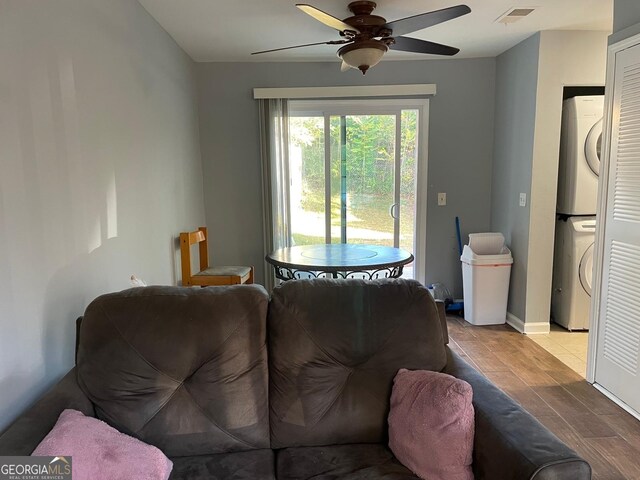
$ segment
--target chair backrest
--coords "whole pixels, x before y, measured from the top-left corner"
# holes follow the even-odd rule
[[[192,275],[191,268],[191,246],[197,243],[199,252],[199,259],[200,271],[207,269],[209,267],[208,250],[208,244],[207,227],[199,227],[198,230],[191,232],[182,232],[180,236],[181,262],[182,274],[182,281],[183,285],[191,285],[191,279]]]

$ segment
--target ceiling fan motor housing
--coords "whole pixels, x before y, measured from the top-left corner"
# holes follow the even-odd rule
[[[358,36],[365,38],[372,38],[380,35],[379,32],[381,29],[387,22],[385,18],[375,15],[371,15],[372,11],[376,8],[376,3],[371,1],[364,0],[360,0],[351,3],[347,6],[354,15],[343,20],[345,23],[354,27],[361,33]]]
[[[360,0],[349,3],[348,8],[355,15],[370,15],[371,13],[377,6],[376,2],[365,0]]]

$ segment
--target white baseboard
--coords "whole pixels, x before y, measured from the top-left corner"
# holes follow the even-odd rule
[[[524,333],[524,322],[514,315],[509,312],[507,312],[506,317],[506,323],[513,327],[516,330],[521,333]]]
[[[548,334],[550,330],[550,322],[525,322],[509,312],[507,312],[506,322],[520,333],[528,334]]]
[[[640,412],[635,411],[634,409],[627,404],[598,383],[593,383],[592,386],[602,393],[611,400],[626,411],[640,421]]]

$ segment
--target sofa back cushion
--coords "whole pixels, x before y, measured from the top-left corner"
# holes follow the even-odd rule
[[[160,448],[167,456],[178,456],[219,453],[269,447],[269,435],[267,395],[268,385],[266,338],[266,316],[269,297],[263,287],[241,285],[198,289],[174,287],[144,287],[101,296],[89,304],[81,325],[77,361],[78,381],[85,393],[95,404],[97,416],[119,430]]]
[[[274,290],[269,308],[268,327],[270,383],[269,387],[271,442],[273,448],[337,444],[387,442],[387,418],[393,379],[400,368],[441,371],[446,363],[446,355],[435,303],[427,289],[414,280],[317,280],[290,280]]]

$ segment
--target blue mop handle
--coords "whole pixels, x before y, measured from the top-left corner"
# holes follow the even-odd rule
[[[461,239],[460,226],[459,218],[457,215],[455,218],[456,231],[458,244],[459,254],[461,257],[462,253],[462,243]]]

